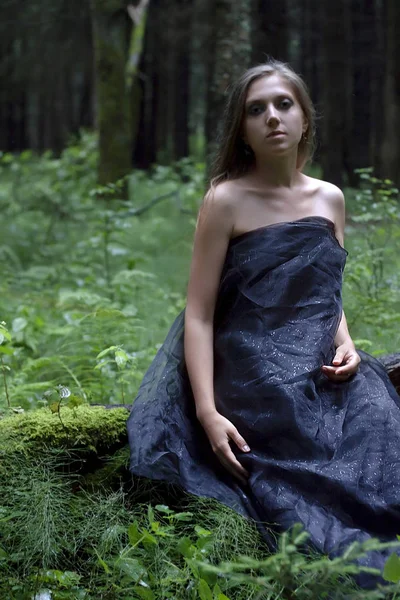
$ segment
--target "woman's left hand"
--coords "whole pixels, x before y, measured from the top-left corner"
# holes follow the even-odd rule
[[[345,381],[358,370],[358,366],[361,360],[353,344],[348,344],[344,343],[336,348],[336,353],[332,363],[334,366],[323,365],[321,368],[322,372],[331,380],[336,381]]]

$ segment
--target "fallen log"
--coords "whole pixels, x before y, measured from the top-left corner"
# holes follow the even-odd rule
[[[389,376],[392,383],[400,396],[400,353],[394,353],[386,355],[377,357],[379,361],[384,367]]]

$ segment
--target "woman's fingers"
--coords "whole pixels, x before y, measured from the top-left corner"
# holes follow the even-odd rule
[[[356,357],[355,357],[351,359],[350,359],[348,363],[345,365],[338,368],[336,368],[336,375],[350,375],[357,370],[358,362]]]
[[[243,437],[239,434],[237,430],[235,430],[229,434],[232,440],[242,451],[246,452],[250,451],[250,449]]]
[[[332,362],[335,365],[341,365],[342,363],[345,358],[345,351],[337,350],[336,354]]]
[[[225,417],[217,413],[213,413],[208,419],[203,419],[202,423],[214,452],[223,466],[233,475],[246,485],[249,474],[236,458],[230,446],[230,441],[232,441],[244,452],[250,451],[245,439],[241,436],[235,426]]]
[[[249,473],[247,471],[240,463],[236,458],[231,449],[228,442],[227,442],[217,450],[216,453],[221,463],[236,477],[240,479],[243,484],[247,484],[247,478],[249,477]]]
[[[350,349],[342,349],[339,347],[333,360],[333,366],[324,365],[321,367],[324,374],[330,379],[334,381],[340,381],[345,380],[357,372],[359,364],[361,360],[359,354],[354,350]]]
[[[342,367],[340,371],[338,371],[337,367],[323,366],[322,369],[325,375],[329,378],[333,380],[342,380],[349,378],[354,372],[350,365],[345,366],[347,367]]]

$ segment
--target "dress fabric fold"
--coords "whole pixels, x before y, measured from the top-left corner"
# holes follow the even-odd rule
[[[272,544],[265,522],[282,531],[300,521],[310,536],[310,546],[332,556],[340,554],[350,543],[376,537],[384,541],[395,540],[400,531],[400,398],[380,362],[365,352],[358,351],[361,358],[358,372],[345,381],[333,383],[321,371],[321,365],[330,365],[335,354],[334,340],[342,316],[342,278],[348,252],[336,240],[333,222],[317,216],[262,227],[238,236],[230,241],[221,276],[214,318],[214,389],[217,410],[234,424],[252,450],[244,453],[232,442],[231,447],[237,458],[250,474],[248,485],[242,485],[219,463],[196,416],[194,400],[185,365],[183,344],[184,311],[178,315],[141,384],[127,423],[131,456],[130,469],[133,474],[174,484],[193,494],[214,498],[246,517],[255,519],[267,543]],[[381,569],[391,551],[370,553],[363,561],[364,565]]]

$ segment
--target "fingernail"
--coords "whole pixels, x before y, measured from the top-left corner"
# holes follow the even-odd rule
[[[250,449],[248,445],[244,445],[243,448],[244,451],[250,451]]]

